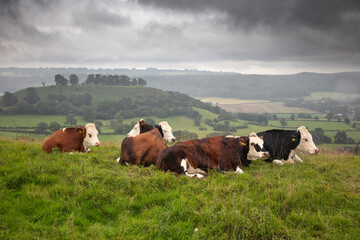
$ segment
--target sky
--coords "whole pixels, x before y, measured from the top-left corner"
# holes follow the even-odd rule
[[[302,72],[325,72],[360,71],[360,0],[354,0],[129,0],[0,0],[0,67],[78,67],[101,68],[126,68],[193,69],[214,71],[237,72],[247,74],[288,74]]]

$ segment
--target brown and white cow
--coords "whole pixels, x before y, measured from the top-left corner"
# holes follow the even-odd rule
[[[137,136],[131,137],[127,137],[123,142],[121,148],[121,157],[116,161],[122,164],[132,164],[148,166],[155,163],[156,160],[159,153],[166,148],[164,141],[170,142],[174,142],[175,138],[172,133],[170,125],[165,121],[163,121],[158,124],[160,125],[155,125],[152,130],[145,132],[140,134],[140,129]],[[140,128],[145,127],[145,121],[140,120],[138,124],[140,124]]]
[[[99,146],[100,142],[97,137],[98,133],[97,129],[93,123],[89,123],[82,127],[73,127],[61,129],[52,134],[43,144],[42,149],[48,153],[51,153],[53,148],[59,148],[63,152],[70,152],[74,151],[85,152],[91,151],[89,147],[94,146]]]
[[[179,174],[184,173],[188,176],[193,177],[203,178],[208,169],[217,168],[220,172],[234,171],[237,173],[243,173],[242,169],[247,166],[249,166],[250,160],[254,160],[268,157],[268,153],[263,147],[263,140],[256,135],[256,133],[252,133],[247,137],[221,136],[190,140],[186,141],[180,142],[162,151],[157,160],[156,164],[158,168],[162,170],[175,172]]]

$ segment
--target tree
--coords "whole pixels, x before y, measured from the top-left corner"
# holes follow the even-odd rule
[[[195,120],[194,123],[195,126],[200,126],[200,121],[199,120]]]
[[[35,88],[31,87],[29,87],[28,89],[27,87],[25,94],[26,94],[25,97],[25,101],[28,103],[33,105],[34,104],[40,101],[40,98],[38,93]]]
[[[55,77],[55,81],[56,85],[65,86],[69,84],[69,82],[64,76],[60,74],[56,74]]]
[[[90,106],[91,104],[92,99],[92,95],[89,93],[85,93],[84,98],[84,102],[85,104]]]
[[[54,121],[49,124],[49,128],[51,132],[54,132],[60,129],[61,127],[59,123]]]
[[[316,116],[314,117],[315,121],[319,121],[319,116]]]
[[[147,85],[147,81],[143,80],[145,79],[139,78],[138,79],[138,85],[141,86],[146,86]]]
[[[75,74],[71,74],[69,77],[69,81],[71,85],[78,85],[79,83],[79,77]]]
[[[283,127],[288,125],[285,119],[283,118],[279,120],[281,121],[280,122],[281,126],[283,126]]]
[[[330,112],[326,114],[325,118],[329,121],[332,121],[330,120],[334,117],[334,113]]]
[[[77,121],[74,116],[73,114],[69,114],[66,116],[66,120],[64,124],[76,125]]]
[[[44,88],[46,84],[43,80],[41,83]]]
[[[87,121],[90,122],[94,121],[94,120],[96,116],[96,114],[93,108],[91,107],[85,107],[84,109],[83,107],[82,114],[83,118]]]
[[[338,131],[335,136],[334,139],[335,137],[335,143],[346,143],[347,141],[347,135],[345,131]]]
[[[131,82],[131,85],[136,86],[138,85],[138,80],[135,78],[133,78]]]
[[[89,74],[85,82],[85,84],[90,85],[96,84],[95,83],[95,78],[94,74]]]
[[[295,120],[295,114],[291,114],[291,115],[290,119],[293,120]]]
[[[9,92],[5,92],[3,96],[2,97],[2,105],[5,106],[13,106],[18,102],[18,98],[13,94]]]
[[[347,116],[344,117],[344,121],[346,124],[350,124],[351,121],[350,120]]]
[[[145,122],[151,125],[156,125],[156,123],[154,119],[150,118],[145,118]]]
[[[41,123],[38,123],[35,129],[35,132],[38,133],[46,133],[49,127],[47,123],[43,122],[39,122]]]
[[[279,119],[278,118],[276,114],[273,114],[272,119],[273,120],[275,121]]]

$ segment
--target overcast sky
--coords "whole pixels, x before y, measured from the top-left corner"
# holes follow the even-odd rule
[[[321,72],[360,71],[360,0],[179,0],[111,0],[107,1],[89,0],[0,0],[0,67],[81,67],[104,68],[154,68],[193,69],[219,71],[231,71],[243,73],[276,74],[296,73],[304,71]]]

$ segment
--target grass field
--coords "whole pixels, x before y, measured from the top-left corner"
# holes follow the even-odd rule
[[[245,113],[278,113],[282,114],[287,113],[316,113],[313,111],[305,108],[289,107],[284,106],[282,102],[271,102],[267,100],[251,100],[253,99],[248,100],[244,99],[228,98],[204,98],[200,101],[206,102],[210,102],[215,105],[220,107],[228,111],[236,113],[238,112]]]
[[[12,141],[0,139],[0,235],[2,239],[316,239],[357,239],[360,234],[360,157],[351,155],[331,155],[303,156],[304,164],[278,166],[256,161],[240,175],[233,173],[221,173],[211,170],[206,180],[193,179],[159,171],[155,167],[121,166],[114,161],[119,152],[119,145],[110,143],[102,145],[89,154],[62,154],[58,152],[49,155],[41,152],[41,143],[36,141]]]
[[[360,98],[360,94],[341,93],[335,92],[312,92],[310,96],[305,97],[303,98],[307,101],[313,101],[320,100],[324,98],[329,98],[339,100],[349,100],[353,99]]]

